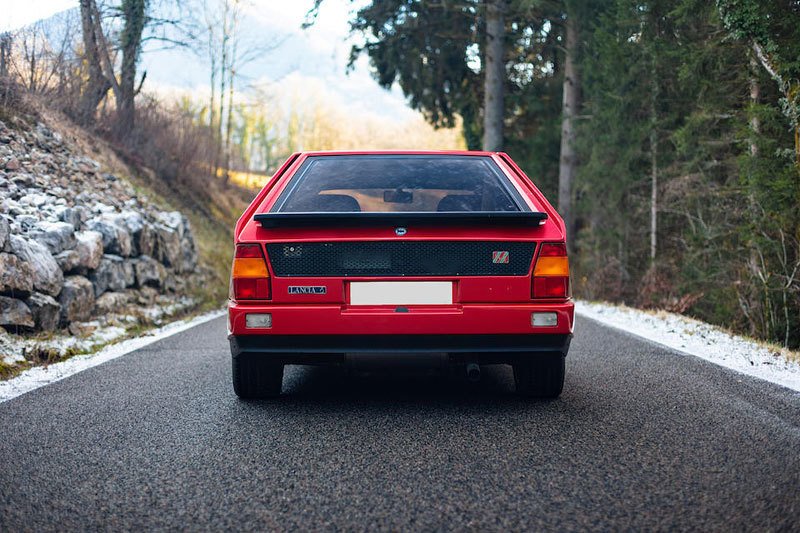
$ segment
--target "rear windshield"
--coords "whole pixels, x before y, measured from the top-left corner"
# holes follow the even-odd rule
[[[273,212],[387,212],[528,211],[526,205],[513,186],[489,157],[474,156],[384,155],[360,156],[312,156],[307,159],[276,202]]]

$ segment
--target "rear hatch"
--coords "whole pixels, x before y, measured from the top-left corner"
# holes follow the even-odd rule
[[[271,300],[277,304],[310,303],[352,305],[459,305],[469,303],[530,303],[532,296],[531,273],[540,242],[563,241],[560,220],[541,194],[502,155],[485,153],[449,154],[309,154],[300,157],[270,191],[261,195],[237,241],[263,243],[271,280]]]
[[[272,300],[276,303],[334,303],[346,305],[368,305],[372,302],[379,302],[383,305],[446,304],[507,302],[524,302],[530,300],[532,263],[536,252],[538,228],[503,228],[476,231],[468,228],[398,228],[346,229],[260,230],[259,240],[265,244],[272,282]],[[443,282],[450,289],[450,297],[442,300]],[[429,299],[420,298],[420,292],[429,294]],[[403,283],[393,287],[386,282]],[[382,294],[389,300],[381,300]]]

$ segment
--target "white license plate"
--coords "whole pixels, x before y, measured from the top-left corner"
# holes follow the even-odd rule
[[[400,281],[396,282],[350,282],[350,305],[449,305],[453,303],[453,282],[412,282]]]

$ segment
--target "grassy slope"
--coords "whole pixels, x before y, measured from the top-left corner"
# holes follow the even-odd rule
[[[226,186],[220,180],[209,178],[208,182],[190,186],[165,182],[149,169],[127,163],[103,140],[91,132],[77,126],[61,114],[26,96],[12,99],[4,98],[0,105],[0,118],[11,128],[34,128],[37,122],[41,122],[60,134],[72,147],[73,156],[89,156],[101,164],[104,172],[110,172],[128,181],[139,196],[163,210],[179,210],[189,218],[197,244],[201,267],[208,272],[208,282],[192,288],[190,295],[197,300],[198,306],[191,310],[178,313],[174,319],[223,306],[227,298],[233,247],[232,241],[234,223],[257,192],[234,184]],[[87,351],[76,350],[61,354],[45,350],[35,356],[33,364],[49,364]],[[24,369],[25,365],[10,367],[0,362],[0,379],[7,379]],[[126,337],[134,336],[150,326],[145,321],[129,330]],[[40,334],[41,340],[46,340],[47,334]],[[100,345],[92,347],[92,351],[99,349]]]
[[[203,286],[194,288],[194,296],[201,302],[201,310],[221,307],[227,298],[230,268],[233,248],[232,239],[234,225],[238,217],[255,195],[256,191],[232,184],[226,186],[220,179],[209,178],[205,180],[199,179],[193,184],[169,183],[147,168],[128,162],[123,154],[115,152],[109,144],[91,132],[77,126],[60,114],[48,109],[43,105],[34,103],[34,111],[38,119],[70,140],[76,148],[76,155],[82,153],[100,162],[105,171],[111,172],[128,181],[139,196],[164,210],[178,210],[185,214],[190,220],[197,243],[201,265],[210,270],[212,281]]]

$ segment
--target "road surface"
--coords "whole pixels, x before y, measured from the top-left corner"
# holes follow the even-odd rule
[[[136,352],[0,404],[0,530],[244,529],[519,530],[788,530],[800,528],[800,394],[668,350],[581,318],[568,360],[565,392],[557,402],[530,402],[514,396],[511,369],[491,368],[476,387],[460,378],[396,373],[348,376],[336,369],[288,367],[284,383],[286,396],[276,401],[244,403],[233,396],[223,317],[148,346]]]

